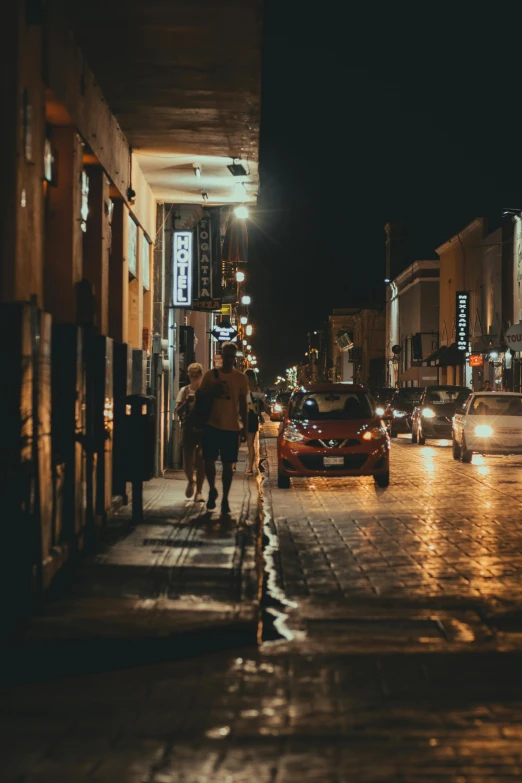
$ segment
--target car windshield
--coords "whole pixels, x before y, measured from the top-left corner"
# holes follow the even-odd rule
[[[347,420],[372,418],[374,414],[370,400],[367,394],[363,392],[338,391],[326,391],[324,392],[313,392],[297,395],[293,406],[292,417],[301,420],[317,420],[340,419]]]
[[[428,390],[426,397],[426,403],[434,406],[452,403],[456,405],[463,404],[469,395],[471,390],[464,387],[462,388],[436,388]]]
[[[478,395],[473,398],[470,406],[469,415],[478,416],[522,416],[522,396],[504,395],[492,393],[482,395]]]
[[[396,402],[419,402],[421,398],[424,389],[419,387],[414,387],[410,388],[405,388],[401,389],[399,393]]]

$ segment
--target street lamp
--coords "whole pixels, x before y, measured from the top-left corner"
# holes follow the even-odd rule
[[[245,273],[241,271],[237,271],[236,274],[236,281],[239,282],[239,283],[244,281],[245,279]]]
[[[253,328],[251,324],[248,324],[246,327],[246,334],[247,336],[251,336],[253,332]],[[243,319],[241,319],[242,321],[243,323]]]
[[[240,323],[243,325],[247,325],[248,321],[248,319],[246,316],[242,316],[240,319]],[[248,327],[247,328],[248,330]],[[247,333],[248,335],[248,332]]]
[[[250,305],[251,303],[251,297],[247,295],[244,295],[241,299],[241,304],[246,305]]]

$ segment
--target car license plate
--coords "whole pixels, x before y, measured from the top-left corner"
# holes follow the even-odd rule
[[[340,456],[342,457],[325,457],[323,458],[323,462],[324,466],[339,465],[344,465],[344,457]]]

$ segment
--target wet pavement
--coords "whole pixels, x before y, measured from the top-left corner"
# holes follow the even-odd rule
[[[141,631],[122,648],[120,666],[29,683],[17,682],[3,687],[1,722],[3,781],[26,783],[54,781],[130,781],[134,783],[208,783],[319,781],[366,783],[384,781],[478,783],[522,780],[522,488],[521,457],[474,458],[472,466],[454,462],[448,444],[412,445],[408,438],[395,439],[392,449],[392,480],[389,488],[377,489],[371,479],[298,479],[288,491],[276,489],[274,465],[275,425],[266,425],[267,470],[259,476],[266,559],[273,569],[265,577],[265,615],[274,618],[282,636],[259,646],[241,644],[213,652],[210,644],[181,660],[148,658]],[[215,597],[208,585],[198,594],[194,564],[187,571],[193,626],[205,627],[204,601],[241,608],[241,601],[217,583]],[[86,574],[65,603],[74,617],[74,601],[123,600],[117,579]],[[169,549],[161,555],[164,571],[146,599],[157,602],[183,602],[185,593]],[[68,625],[57,602],[47,610],[54,622],[39,621],[34,627],[51,638]],[[168,535],[175,536],[195,525],[178,514]],[[97,629],[101,652],[110,646],[110,632]],[[145,582],[133,577],[134,601]],[[241,515],[237,515],[229,534],[235,541]],[[116,556],[110,546],[100,572]],[[137,549],[126,536],[127,557]],[[153,627],[162,628],[155,603]],[[161,504],[159,498],[150,505],[151,517]],[[237,491],[252,493],[252,480]]]

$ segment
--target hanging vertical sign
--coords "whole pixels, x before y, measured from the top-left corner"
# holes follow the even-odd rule
[[[211,272],[212,262],[211,237],[211,221],[210,217],[203,217],[197,225],[197,248],[198,270],[198,282],[197,299],[207,299],[212,297],[212,276]]]
[[[469,315],[470,293],[466,291],[456,291],[456,336],[457,350],[465,352],[469,350]]]
[[[173,302],[174,306],[183,307],[189,307],[192,303],[192,232],[188,231],[175,231],[173,235]]]

